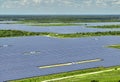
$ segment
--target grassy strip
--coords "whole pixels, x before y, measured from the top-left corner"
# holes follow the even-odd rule
[[[120,31],[115,31],[101,32],[93,32],[81,33],[77,33],[65,34],[61,34],[49,32],[30,32],[26,31],[14,30],[0,30],[0,37],[10,37],[25,36],[47,36],[61,38],[77,38],[84,37],[99,36],[104,36],[113,35],[120,36]]]
[[[120,25],[105,25],[103,26],[88,26],[91,28],[120,28]]]
[[[99,71],[97,74],[97,72],[93,72],[93,74],[91,73],[92,74],[88,73],[88,75],[86,74],[85,76],[83,73],[83,76],[78,75],[77,77],[77,75],[74,77],[66,79],[59,80],[53,81],[52,82],[73,82],[71,81],[76,82],[120,82],[120,73],[119,75],[120,71],[118,68],[118,70],[112,69],[110,70],[106,71],[108,70],[102,70],[105,72],[100,71],[102,72]],[[43,81],[45,82],[49,82],[51,81]]]
[[[110,48],[116,48],[120,49],[120,44],[117,44],[108,46]]]
[[[91,68],[82,70],[78,70],[74,71],[61,73],[57,74],[53,74],[45,76],[40,76],[36,77],[26,78],[17,80],[7,81],[10,82],[41,82],[41,81],[53,79],[63,77],[75,75],[87,73],[90,73],[99,71],[113,69],[117,70],[117,68],[120,68],[120,66],[114,66],[112,67],[106,67],[108,68],[103,67]],[[76,82],[74,77],[74,81],[72,77],[70,81],[65,81],[63,80],[58,82],[69,82],[73,81]],[[77,82],[80,82],[80,79],[78,76],[77,80],[79,78],[79,81]],[[109,72],[112,73],[113,75],[114,71],[113,73],[111,72]],[[81,81],[84,82],[86,81]],[[94,80],[93,78],[92,80]],[[89,80],[88,82],[90,82]],[[116,74],[117,73],[115,73],[115,74]],[[101,74],[100,73],[100,75],[101,75]],[[112,76],[111,77],[112,79]],[[120,76],[119,77],[120,79]],[[86,78],[86,77],[85,76],[85,78]],[[87,76],[87,78],[88,78],[88,77]],[[110,81],[109,80],[109,82],[110,82]]]
[[[81,24],[68,23],[22,23],[24,24],[32,26],[80,26]]]
[[[54,36],[53,34],[53,37],[64,38],[73,38],[86,37],[99,36],[103,36],[116,35],[116,36],[120,35],[120,31],[110,31],[106,32],[90,32],[84,33],[80,33],[66,34],[59,34]]]

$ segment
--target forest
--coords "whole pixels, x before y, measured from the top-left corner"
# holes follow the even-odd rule
[[[73,23],[88,22],[119,22],[120,20],[120,15],[0,15],[0,21],[22,21],[22,23],[30,23],[28,22],[37,23]]]

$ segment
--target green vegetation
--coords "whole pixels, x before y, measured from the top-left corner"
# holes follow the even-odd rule
[[[108,46],[110,48],[116,48],[120,49],[120,44],[117,44]]]
[[[120,35],[120,31],[110,31],[106,32],[90,32],[84,33],[80,33],[66,34],[59,34],[54,36],[53,34],[53,37],[66,38],[72,38],[85,37],[98,36],[107,36],[112,35],[119,36]]]
[[[32,22],[36,23],[34,22],[41,23],[73,23],[88,22],[119,22],[120,20],[120,15],[0,15],[0,21],[10,21],[8,20],[13,21],[21,21],[28,22]]]
[[[23,31],[15,30],[0,30],[0,37],[12,37],[21,36],[25,36],[38,35],[38,33],[30,32]]]
[[[19,22],[24,24],[25,23],[78,23],[91,22],[120,22],[120,20],[116,19],[118,20],[110,19],[103,19],[105,18],[101,19],[97,18],[96,19],[92,18],[84,18],[70,17],[59,17],[53,18],[55,17],[51,18],[53,17],[46,18],[45,16],[45,18],[35,19],[28,19],[22,20]]]
[[[99,36],[107,36],[111,35],[120,36],[120,31],[115,31],[101,32],[93,32],[81,33],[77,33],[65,34],[61,34],[49,32],[29,32],[25,31],[13,30],[0,30],[0,37],[10,37],[25,36],[46,36],[50,37],[65,38],[77,38],[84,37]]]
[[[120,78],[120,66],[115,66],[111,67],[107,67],[109,68],[101,67],[93,68],[81,70],[79,70],[68,72],[61,73],[57,74],[53,74],[45,76],[39,76],[35,77],[27,78],[17,80],[7,81],[10,82],[41,82],[46,80],[57,79],[55,78],[69,77],[69,78],[65,79],[63,79],[55,81],[48,81],[51,82],[119,82]],[[88,74],[86,75],[80,76],[78,75],[83,75],[81,74]],[[70,77],[68,76],[76,76],[74,77]],[[94,74],[89,74],[92,73]],[[101,71],[103,72],[100,72]]]
[[[91,68],[89,69],[79,70],[68,72],[61,73],[57,74],[53,74],[45,76],[39,76],[28,78],[21,79],[17,80],[7,81],[10,82],[40,82],[45,80],[49,80],[59,78],[71,76],[74,76],[74,77],[73,77],[66,79],[62,79],[58,81],[53,81],[56,82],[120,82],[120,66],[114,66],[116,67],[111,67],[107,68],[103,67]],[[19,21],[16,23],[27,24],[37,26],[65,26],[78,25],[73,23],[90,22],[120,22],[120,17],[119,15],[111,16],[112,15],[106,16],[102,15],[102,16],[97,15],[95,16],[86,16],[88,15],[82,16],[77,15],[75,16],[64,16],[66,15],[60,16],[27,16],[21,15],[23,16],[15,16],[9,15],[11,16],[0,16],[0,21],[10,20],[11,21]],[[120,36],[120,31],[116,31],[100,32],[95,32],[79,33],[63,34],[48,32],[32,32],[16,30],[0,30],[0,37],[10,37],[27,36],[46,36],[62,38],[78,38],[83,37],[100,36],[107,36],[111,35]],[[120,28],[120,25],[106,25],[104,26],[91,26],[94,28]],[[111,45],[108,47],[113,48],[120,48],[120,45]],[[87,75],[79,76],[75,76],[73,75],[82,75],[80,74],[85,74]],[[96,72],[100,72],[100,73],[94,73]],[[94,74],[89,74],[92,73]],[[99,71],[103,71],[101,72]]]
[[[38,26],[66,26],[77,25],[81,25],[79,24],[74,24],[77,23],[92,22],[120,22],[120,15],[0,15],[0,21],[17,21],[14,23],[13,24],[24,24]],[[5,23],[7,24],[11,24],[13,23]]]
[[[25,22],[21,22],[19,23],[24,24],[32,26],[78,26],[82,24],[69,23],[25,23],[27,22],[23,23]]]
[[[88,27],[95,28],[120,28],[120,25],[106,25],[102,26],[90,26]]]
[[[78,82],[120,82],[120,70],[114,70],[106,72],[95,74],[83,76],[79,77],[81,76],[77,76],[73,78],[65,79],[57,81],[53,81],[56,82],[73,82],[71,81]]]
[[[14,22],[9,23],[5,22],[7,23],[0,23],[1,24],[18,24],[16,23],[12,23]]]

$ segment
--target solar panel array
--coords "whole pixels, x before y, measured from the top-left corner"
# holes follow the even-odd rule
[[[13,46],[1,47],[0,48],[0,82],[4,81],[5,80],[10,80],[23,78],[28,77],[44,75],[56,73],[69,71],[81,69],[96,67],[101,66],[107,66],[120,65],[120,60],[119,62],[120,54],[120,50],[116,49],[109,48],[103,47],[105,46],[113,44],[119,44],[120,42],[120,37],[116,36],[103,36],[105,37],[100,37],[84,38],[78,38],[66,39],[62,39],[43,37],[31,37],[11,38],[0,38],[0,46],[7,45],[11,45]],[[54,64],[70,62],[82,61],[83,60],[95,59],[97,58],[102,59],[105,61],[87,63],[81,64],[74,64],[69,66],[53,67],[55,68],[41,69],[37,67],[39,66],[50,65]],[[31,54],[29,55],[27,55],[23,53]],[[97,40],[95,40],[95,38],[99,39]]]
[[[85,25],[84,27],[84,22],[82,26],[30,26],[18,24],[0,24],[0,29],[10,30],[8,29],[16,30],[21,30],[35,32],[48,32],[63,33],[69,33],[84,32],[96,32],[100,31],[98,32],[111,31],[116,31],[120,30],[119,28],[110,29],[106,29],[94,28],[87,28]],[[104,25],[110,25],[113,24],[111,25],[116,24],[120,24],[120,22],[109,22],[111,23],[107,22],[105,23],[85,23],[89,26]]]

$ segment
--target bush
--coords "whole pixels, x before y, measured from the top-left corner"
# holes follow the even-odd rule
[[[100,82],[97,80],[91,80],[91,82]]]

